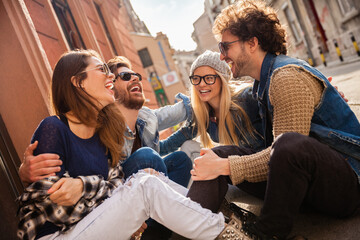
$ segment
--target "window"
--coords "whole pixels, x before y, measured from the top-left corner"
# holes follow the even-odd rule
[[[301,36],[296,23],[296,20],[288,5],[286,5],[283,9],[288,22],[292,33],[293,38],[294,38],[296,43],[299,43],[301,40]]]
[[[145,48],[140,50],[139,49],[138,54],[141,60],[143,67],[146,68],[153,65],[153,63],[150,55],[147,48]]]
[[[338,0],[339,6],[341,10],[341,12],[345,15],[355,9],[355,5],[353,1],[354,0]]]
[[[75,22],[67,2],[67,0],[52,0],[52,4],[57,16],[62,28],[64,34],[69,45],[71,49],[85,49],[86,47],[82,39]]]
[[[109,41],[113,51],[116,54],[114,55],[118,55],[118,54],[116,50],[115,45],[113,41],[107,26],[105,22],[104,18],[99,5],[95,3],[94,3],[99,16],[104,29],[107,37]]]
[[[338,0],[338,3],[341,10],[343,14],[344,15],[345,15],[352,11],[353,10],[355,10],[355,6],[353,0]]]

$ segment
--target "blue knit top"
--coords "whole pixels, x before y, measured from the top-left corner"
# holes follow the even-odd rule
[[[101,142],[97,132],[91,138],[83,139],[77,136],[71,131],[69,127],[56,116],[51,116],[46,118],[40,123],[33,136],[30,142],[39,141],[38,145],[34,152],[34,155],[45,153],[54,153],[59,155],[63,163],[61,167],[61,171],[56,174],[61,177],[64,175],[65,171],[69,173],[70,177],[96,175],[100,175],[107,180],[109,167],[108,162],[109,157],[106,153],[106,147]],[[54,233],[60,229],[51,223],[47,222],[37,234],[37,238]]]

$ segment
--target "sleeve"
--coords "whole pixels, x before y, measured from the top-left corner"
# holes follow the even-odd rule
[[[270,101],[274,109],[273,116],[273,131],[274,139],[282,133],[291,132],[297,132],[301,134],[308,135],[310,131],[311,121],[315,107],[319,101],[323,89],[320,82],[309,73],[302,70],[297,67],[289,66],[274,72],[270,85],[269,92]],[[267,179],[268,171],[268,163],[270,159],[271,146],[262,151],[251,155],[243,156],[229,156],[231,179],[234,184],[238,184],[245,180],[253,182],[263,181]]]
[[[192,111],[190,103],[190,99],[186,96],[180,93],[176,95],[176,98],[181,100],[183,100],[178,102],[173,105],[169,105],[155,110],[153,110],[158,120],[158,125],[159,131],[163,130],[176,125],[188,119],[192,119]]]
[[[43,119],[32,136],[31,143],[38,141],[38,145],[34,152],[35,156],[40,154],[47,153],[51,153],[58,154],[63,161],[66,162],[66,150],[64,137],[65,131],[64,132],[61,126],[62,122],[54,116]],[[65,172],[65,164],[62,164],[60,172],[57,173],[58,176],[62,176]]]
[[[183,126],[183,127],[175,132],[170,136],[164,140],[160,141],[160,155],[162,156],[175,151],[182,145],[185,141],[193,139],[196,135],[197,131],[195,127],[193,126]]]
[[[81,176],[77,177],[82,180],[84,185],[83,192],[83,198],[90,201],[91,203],[95,203],[106,198],[111,196],[114,189],[123,184],[123,179],[124,175],[119,161],[116,167],[110,169],[109,171],[108,180],[104,180],[102,176],[97,175],[87,176]]]

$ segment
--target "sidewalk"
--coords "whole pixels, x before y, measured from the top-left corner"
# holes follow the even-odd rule
[[[332,84],[338,87],[339,90],[345,93],[345,96],[349,99],[348,103],[350,107],[354,112],[358,119],[360,119],[360,57],[356,56],[343,62],[338,61],[330,62],[326,68],[323,64],[315,68],[322,72],[326,77],[332,76],[333,78]]]
[[[296,217],[293,229],[289,237],[296,236],[303,236],[310,240],[352,240],[359,239],[360,233],[360,215],[352,218],[340,219],[312,212],[307,212],[305,213],[301,213]],[[259,216],[260,212],[263,202],[263,201],[240,190],[233,186],[231,186],[227,194],[226,198],[234,202],[240,206],[253,212]]]

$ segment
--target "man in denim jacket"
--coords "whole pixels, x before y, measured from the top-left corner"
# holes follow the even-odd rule
[[[245,0],[230,6],[223,10],[216,18],[213,31],[222,40],[219,44],[221,59],[230,64],[234,77],[249,76],[254,77],[253,94],[258,103],[263,129],[263,134],[267,148],[254,154],[241,154],[238,148],[234,146],[219,147],[215,150],[202,150],[202,157],[195,159],[195,166],[192,172],[194,181],[220,178],[228,174],[233,184],[253,194],[264,196],[264,204],[259,217],[254,221],[243,222],[244,239],[285,239],[291,230],[294,218],[302,204],[308,205],[321,212],[339,217],[346,217],[357,213],[360,205],[360,187],[359,183],[360,165],[360,123],[347,104],[326,78],[320,72],[303,61],[285,56],[287,52],[286,46],[285,31],[281,26],[274,10],[266,6],[264,1],[249,1]]]

